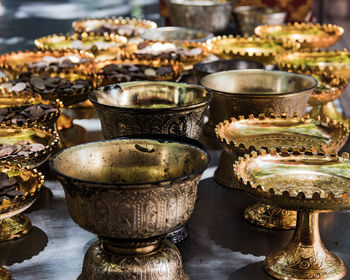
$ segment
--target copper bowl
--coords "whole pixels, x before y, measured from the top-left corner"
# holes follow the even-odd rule
[[[101,237],[123,239],[143,239],[163,235],[184,224],[192,214],[197,196],[197,185],[203,172],[208,165],[209,157],[207,153],[192,143],[198,143],[193,140],[178,140],[164,136],[144,136],[140,135],[88,143],[71,147],[55,155],[50,162],[50,167],[59,178],[64,188],[69,212],[72,218],[79,226]]]
[[[106,139],[127,135],[138,134],[169,134],[194,138],[200,138],[204,116],[204,111],[208,107],[212,94],[203,87],[196,85],[168,82],[145,82],[134,82],[124,83],[103,87],[89,93],[89,99],[94,105],[101,121],[103,134]]]

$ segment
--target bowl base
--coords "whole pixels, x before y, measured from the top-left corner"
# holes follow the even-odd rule
[[[257,203],[245,209],[244,213],[244,217],[246,221],[256,226],[268,229],[278,229],[283,230],[294,229],[296,225],[297,213],[294,211],[285,210],[277,207],[268,205],[260,202]]]
[[[84,259],[82,274],[77,278],[80,280],[116,280],[133,279],[156,280],[189,280],[182,267],[182,261],[181,256],[176,246],[167,240],[162,240],[156,250],[146,254],[122,255],[114,254],[111,252],[104,249],[103,248],[100,241],[95,242],[88,250]]]
[[[214,180],[218,183],[224,186],[235,189],[243,189],[242,185],[236,177],[233,172],[233,165],[238,158],[238,156],[232,153],[228,153],[225,149],[223,149],[221,155],[219,164],[217,168],[214,173]]]
[[[167,239],[174,244],[177,244],[183,241],[188,238],[189,234],[189,232],[188,225],[186,224],[169,233],[166,236]]]
[[[7,241],[15,239],[22,237],[27,234],[31,230],[32,226],[32,224],[29,218],[22,214],[19,214],[14,216],[1,220],[0,225],[0,241]]]

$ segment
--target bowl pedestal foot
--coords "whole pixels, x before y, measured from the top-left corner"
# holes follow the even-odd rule
[[[350,123],[348,118],[340,113],[338,112],[333,103],[334,102],[329,102],[327,103],[322,105],[316,106],[313,107],[309,113],[312,118],[316,117],[319,115],[323,118],[328,118],[332,120],[336,120],[348,127],[349,127]]]
[[[252,224],[263,228],[272,229],[294,229],[296,225],[297,216],[297,212],[283,209],[263,203],[257,201],[257,203],[245,209],[244,216],[245,220]]]
[[[274,278],[283,280],[287,279],[292,280],[299,280],[303,279],[316,280],[336,280],[344,278],[346,274],[346,268],[342,259],[327,251],[320,238],[318,221],[319,217],[319,213],[298,212],[297,217],[297,224],[295,232],[290,243],[285,248],[273,252],[267,256],[264,262],[264,268],[267,274],[268,274]]]
[[[102,239],[93,244],[88,250],[85,256],[83,266],[82,272],[78,279],[81,280],[118,280],[133,279],[156,280],[188,280],[188,276],[185,273],[182,267],[182,261],[181,256],[176,246],[166,239],[155,239],[131,241],[129,240],[121,241]]]
[[[14,216],[0,220],[0,241],[7,241],[15,239],[22,237],[27,234],[31,230],[32,226],[32,224],[29,218],[22,214],[19,214]]]

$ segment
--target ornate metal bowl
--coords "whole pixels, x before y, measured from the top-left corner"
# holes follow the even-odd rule
[[[300,71],[304,72],[308,70],[315,72],[326,72],[330,73],[334,75],[343,77],[348,80],[350,79],[350,53],[346,50],[341,51],[337,50],[332,51],[328,50],[324,51],[320,50],[317,51],[293,52],[279,55],[277,58],[277,62],[280,69],[287,70],[291,70],[294,72]]]
[[[120,17],[116,18],[91,18],[75,21],[72,24],[73,30],[77,33],[91,32],[97,34],[102,35],[107,31],[102,31],[105,24],[110,31],[109,33],[115,33],[121,36],[124,36],[128,38],[138,36],[146,30],[151,29],[157,28],[157,24],[155,22],[148,20],[133,18],[127,18]],[[128,28],[129,30],[124,29]]]
[[[44,148],[34,151],[28,152],[28,154],[14,154],[7,156],[2,156],[0,159],[0,164],[3,165],[9,162],[13,164],[20,164],[29,168],[35,168],[39,166],[47,160],[57,147],[59,140],[59,136],[56,131],[35,125],[30,125],[26,124],[22,125],[10,124],[12,125],[7,125],[4,123],[0,123],[0,144],[9,144],[13,145],[19,142],[26,141],[31,144],[42,144]]]
[[[238,27],[240,33],[244,36],[250,36],[254,35],[254,30],[257,26],[265,24],[279,24],[283,23],[286,17],[286,12],[280,9],[276,8],[265,7],[251,6],[241,6],[237,7],[233,10],[235,17],[236,23]]]
[[[73,66],[78,66],[79,69],[84,68],[82,69],[88,70],[93,67],[93,59],[94,57],[92,53],[81,50],[67,50],[59,51],[55,50],[43,51],[38,50],[30,51],[27,50],[23,52],[22,51],[2,54],[0,57],[0,70],[9,75],[17,74],[21,72],[25,72],[31,70],[35,70],[29,65],[36,62],[40,62],[44,59],[50,57],[58,58],[66,56],[70,57],[70,58],[77,64]],[[53,65],[47,67],[47,70],[57,72],[57,66]],[[61,67],[62,71],[71,68],[69,67],[65,68]],[[81,61],[80,63],[79,58]]]
[[[204,0],[200,1],[180,0],[167,0],[167,5],[169,10],[170,18],[172,25],[193,28],[210,32],[218,32],[226,29],[229,23],[232,11],[233,6],[233,2],[228,0]]]
[[[174,245],[154,236],[163,236],[186,222],[192,213],[197,196],[197,185],[203,172],[208,165],[209,157],[205,151],[199,148],[200,144],[193,140],[175,140],[166,136],[136,137],[132,136],[112,140],[89,143],[72,147],[57,154],[50,162],[50,167],[58,176],[64,187],[68,209],[73,220],[83,228],[98,235],[100,241],[91,246],[85,257],[81,279],[127,279],[132,275],[138,275],[144,279],[171,280],[188,280],[183,270],[180,254]]]
[[[113,52],[115,55],[118,54],[119,46],[127,42],[127,38],[119,35],[111,34],[98,35],[91,33],[73,33],[75,34],[59,35],[55,34],[39,38],[34,41],[34,43],[39,49],[44,50],[70,50],[75,49],[88,51],[93,53],[96,57],[100,56],[109,55]]]
[[[350,208],[350,197],[349,192],[350,180],[349,175],[350,167],[349,154],[344,154],[340,158],[336,153],[326,154],[316,149],[302,151],[298,149],[283,149],[279,154],[274,148],[268,153],[264,150],[259,153],[255,152],[239,159],[234,168],[236,176],[242,181],[247,192],[261,201],[292,210],[298,210],[297,227],[291,241],[285,248],[274,251],[266,257],[264,264],[265,271],[275,279],[318,279],[344,279],[347,270],[342,259],[329,252],[322,243],[319,232],[318,222],[319,218],[319,212],[333,210],[338,210]]]
[[[199,82],[214,93],[210,106],[210,114],[205,132],[211,133],[214,137],[216,123],[241,115],[247,117],[251,114],[257,116],[262,113],[267,116],[274,112],[277,116],[285,113],[289,116],[295,114],[304,115],[306,110],[308,100],[313,90],[317,85],[317,81],[313,78],[309,76],[279,71],[253,70],[237,70],[233,71],[226,71],[208,75]],[[241,188],[231,171],[230,167],[233,163],[233,158],[227,151],[223,150],[218,167],[214,175],[214,179],[219,183],[232,188]]]
[[[344,29],[339,26],[328,24],[317,24],[315,25],[311,23],[300,23],[297,22],[293,23],[289,23],[286,25],[282,24],[278,25],[263,25],[256,27],[255,32],[259,37],[266,38],[270,38],[276,41],[282,42],[285,41],[291,41],[295,42],[300,43],[302,48],[327,48],[335,44],[344,33]]]
[[[207,41],[208,47],[212,53],[222,59],[249,59],[260,62],[266,64],[274,64],[276,56],[281,53],[285,53],[287,49],[298,49],[299,45],[287,42],[282,45],[271,39],[262,39],[258,37],[242,37],[230,35],[229,36],[223,35],[225,36],[218,36]]]
[[[36,124],[40,126],[44,126],[48,128],[53,128],[53,127],[60,115],[63,108],[63,104],[60,100],[52,101],[46,100],[42,100],[41,95],[33,94],[29,95],[22,92],[9,92],[8,90],[0,88],[0,108],[7,108],[11,111],[23,109],[32,105],[36,105],[40,104],[52,106],[55,111],[51,111],[41,116],[33,118],[25,117],[25,123],[32,124]],[[9,124],[14,123],[10,120],[4,120],[4,122]]]
[[[141,38],[145,40],[152,41],[183,41],[196,42],[200,42],[204,43],[209,39],[213,37],[212,33],[195,29],[188,28],[182,27],[159,27],[159,28],[148,30],[141,34]]]
[[[205,110],[208,106],[212,96],[210,92],[206,91],[202,86],[168,82],[136,82],[124,83],[103,87],[91,92],[88,97],[94,105],[99,115],[101,121],[103,134],[106,139],[127,135],[138,134],[171,134],[179,136],[184,136],[192,138],[200,138]]]

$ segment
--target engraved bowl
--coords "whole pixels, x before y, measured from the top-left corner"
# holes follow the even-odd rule
[[[98,113],[102,126],[102,131],[105,138],[109,139],[121,136],[137,134],[169,134],[194,138],[199,138],[201,134],[202,126],[204,119],[204,113],[210,102],[212,94],[203,87],[196,85],[168,82],[143,82],[132,82],[124,83],[103,87],[89,93],[89,99],[94,105]]]
[[[75,146],[62,151],[52,158],[50,162],[50,167],[59,178],[64,188],[69,212],[73,220],[80,226],[86,230],[95,233],[101,238],[132,239],[143,239],[166,234],[184,224],[192,214],[197,196],[197,186],[202,173],[208,165],[209,157],[197,141],[185,138],[173,138],[163,135],[146,136],[140,135],[95,142]]]

